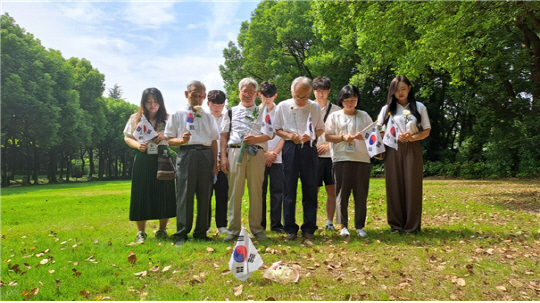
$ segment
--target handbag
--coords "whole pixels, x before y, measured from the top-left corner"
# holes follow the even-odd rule
[[[158,155],[157,176],[156,176],[158,180],[173,180],[175,177],[175,168],[173,164],[171,159],[168,154],[168,148],[164,148]]]

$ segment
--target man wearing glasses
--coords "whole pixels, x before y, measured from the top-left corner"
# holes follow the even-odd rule
[[[246,180],[249,193],[249,223],[250,231],[256,239],[268,239],[261,224],[262,218],[262,188],[266,160],[265,153],[267,149],[267,141],[274,137],[274,132],[266,133],[261,132],[262,105],[257,107],[254,102],[257,96],[258,82],[252,78],[243,78],[239,84],[239,90],[240,104],[232,108],[230,114],[224,116],[221,126],[221,169],[224,173],[228,173],[229,183],[229,233],[223,241],[230,242],[237,240],[241,230],[242,209],[242,199],[244,192]],[[243,141],[247,146],[242,148]]]
[[[279,103],[276,108],[275,121],[276,134],[285,140],[282,152],[284,180],[283,215],[284,228],[287,234],[286,240],[295,240],[300,227],[295,223],[295,215],[298,178],[300,178],[302,185],[303,222],[301,229],[304,238],[314,239],[314,233],[317,229],[316,221],[317,209],[317,188],[318,158],[316,137],[321,135],[324,131],[324,125],[320,107],[316,102],[309,100],[312,91],[311,80],[306,77],[297,77],[291,85],[292,98]]]
[[[204,112],[201,107],[203,101],[206,97],[206,89],[202,82],[194,80],[187,85],[185,95],[189,102],[188,107],[177,111],[169,117],[164,133],[170,146],[179,146],[176,166],[177,204],[177,232],[173,235],[177,247],[181,246],[186,240],[192,228],[194,214],[195,194],[197,198],[197,218],[192,238],[205,241],[212,241],[205,235],[210,225],[210,207],[214,177],[218,172],[215,162],[217,158],[217,140],[219,136],[219,130],[214,118],[211,114]]]

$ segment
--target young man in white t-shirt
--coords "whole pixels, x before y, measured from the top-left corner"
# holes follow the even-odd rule
[[[336,231],[336,230],[333,224],[333,219],[336,212],[336,186],[332,171],[332,162],[330,150],[330,144],[325,140],[325,136],[321,135],[318,139],[317,143],[318,161],[318,178],[317,180],[318,192],[324,183],[327,194],[326,203],[326,211],[327,215],[326,230],[332,231]],[[329,115],[334,112],[338,111],[342,108],[332,103],[327,99],[331,90],[331,80],[324,76],[318,76],[313,81],[313,91],[316,99],[315,100],[321,107],[323,122],[326,122]]]
[[[227,175],[219,169],[216,179],[213,186],[215,199],[215,220],[217,229],[220,234],[224,234],[228,233],[227,226],[227,215],[228,193],[228,182]],[[225,105],[226,97],[225,93],[220,90],[210,90],[206,99],[208,100],[207,104],[210,110],[210,114],[214,117],[219,128],[224,117],[223,110]],[[219,168],[220,154],[219,149],[218,151],[217,164]],[[218,150],[220,145],[220,139],[218,139]],[[211,217],[211,210],[209,214]]]
[[[276,135],[273,139],[268,141],[268,149],[265,154],[266,158],[263,186],[263,214],[263,218],[261,224],[264,229],[266,229],[267,223],[267,215],[266,200],[268,184],[270,182],[270,229],[275,232],[284,233],[282,221],[283,201],[283,181],[284,179],[281,152],[283,148],[284,140]],[[277,90],[276,85],[272,82],[266,81],[260,84],[259,96],[263,103],[266,103],[269,118],[266,122],[272,125],[275,117],[275,106],[274,101],[277,97]]]

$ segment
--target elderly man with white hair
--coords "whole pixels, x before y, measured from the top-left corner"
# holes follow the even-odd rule
[[[267,141],[274,137],[273,130],[269,132],[262,129],[262,114],[263,106],[255,106],[255,100],[257,96],[258,82],[252,78],[243,78],[239,84],[239,90],[240,104],[233,107],[224,118],[221,125],[221,170],[228,174],[229,182],[229,234],[225,237],[224,242],[231,242],[238,239],[241,230],[242,202],[246,180],[249,193],[249,224],[250,230],[254,237],[260,239],[268,239],[261,224],[262,218],[262,188],[266,159]],[[241,144],[245,142],[246,148]]]
[[[292,98],[281,102],[277,105],[274,124],[277,134],[285,140],[282,152],[284,179],[284,193],[283,204],[284,228],[287,234],[287,240],[295,240],[300,227],[295,223],[295,215],[298,180],[300,178],[302,185],[303,222],[301,229],[304,238],[312,239],[317,228],[316,220],[317,214],[317,192],[318,156],[316,144],[316,138],[324,132],[324,124],[320,106],[315,102],[310,100],[312,89],[310,78],[304,77],[298,77],[292,82],[291,89]]]

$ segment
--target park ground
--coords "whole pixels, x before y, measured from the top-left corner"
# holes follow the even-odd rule
[[[340,237],[338,232],[331,233],[324,230],[325,220],[324,190],[319,193],[318,230],[316,239],[287,242],[281,234],[269,232],[270,240],[253,240],[264,262],[263,266],[244,282],[235,279],[227,267],[234,244],[223,242],[213,223],[210,232],[213,242],[189,241],[179,249],[170,241],[156,241],[153,236],[158,226],[156,221],[148,223],[149,239],[143,244],[135,244],[136,225],[128,220],[130,181],[90,182],[5,188],[1,191],[1,300],[216,300],[290,300],[294,301],[325,300],[471,300],[479,301],[504,300],[540,301],[540,180],[460,180],[428,179],[424,180],[423,232],[416,235],[390,234],[386,221],[385,190],[384,179],[371,179],[368,201],[367,237]],[[264,271],[277,260],[300,271],[299,283],[279,284],[263,278]],[[169,235],[176,229],[173,218],[169,224]],[[297,219],[302,217],[301,206],[297,204]],[[243,213],[246,220],[248,210],[246,201]],[[349,216],[353,218],[353,208],[350,204]]]

